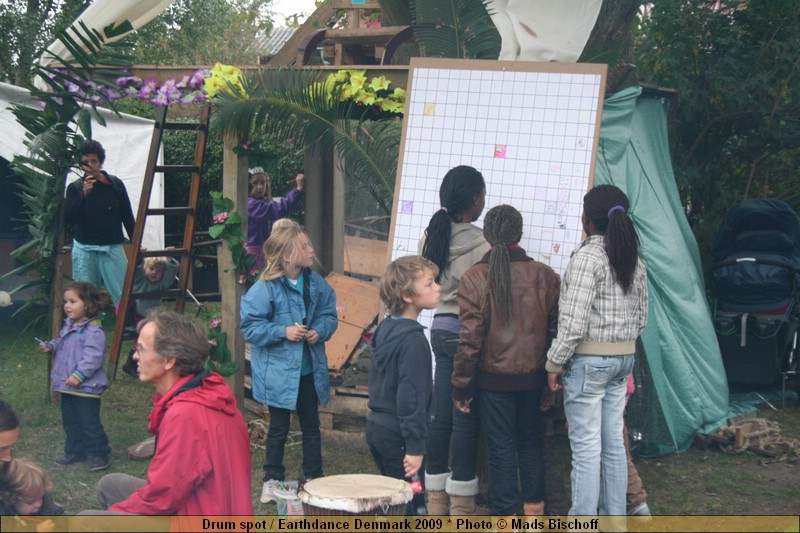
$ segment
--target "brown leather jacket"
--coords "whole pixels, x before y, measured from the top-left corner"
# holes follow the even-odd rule
[[[482,297],[487,283],[489,267],[487,254],[462,276],[457,293],[462,327],[454,365],[452,380],[454,400],[462,401],[471,398],[477,389],[501,392],[521,391],[546,386],[545,364],[547,351],[556,334],[557,327],[560,278],[548,265],[532,260],[519,246],[510,246],[509,250],[511,261],[512,305],[510,321],[504,322],[497,315],[493,297],[487,304],[487,310],[481,310]]]

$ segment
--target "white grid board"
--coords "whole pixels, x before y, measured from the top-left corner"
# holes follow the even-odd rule
[[[563,274],[572,252],[582,240],[582,199],[592,182],[606,69],[605,65],[512,62],[493,62],[489,68],[486,61],[412,59],[392,224],[391,259],[418,252],[417,246],[432,215],[440,208],[438,190],[446,171],[457,165],[471,165],[482,173],[487,184],[486,211],[495,205],[510,204],[521,212],[525,225],[521,245],[531,257],[549,265],[559,274]]]

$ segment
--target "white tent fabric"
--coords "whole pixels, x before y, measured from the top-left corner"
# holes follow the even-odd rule
[[[497,28],[502,40],[499,60],[576,62],[584,48],[594,26],[602,4],[602,0],[560,0],[556,2],[549,0],[490,0],[487,7],[493,22]]]
[[[141,195],[142,185],[154,127],[153,121],[130,115],[118,116],[107,110],[99,109],[108,126],[104,128],[95,122],[92,126],[93,138],[101,143],[107,152],[104,170],[118,177],[124,182],[136,214]],[[18,124],[10,108],[10,104],[35,105],[27,90],[16,86],[0,83],[0,130],[3,134],[0,138],[0,156],[9,161],[13,160],[15,154],[25,153],[26,149],[24,143],[25,129]],[[149,249],[164,249],[164,225],[162,216],[148,217],[143,240],[143,246]],[[156,174],[149,207],[164,207],[163,174]],[[66,179],[69,183],[78,177],[73,174]]]
[[[82,22],[88,27],[102,32],[104,28],[114,23],[118,24],[126,20],[130,22],[134,29],[141,27],[158,15],[171,4],[174,0],[96,0],[74,21],[72,25]],[[39,63],[45,67],[57,61],[51,56],[56,55],[65,60],[70,60],[71,56],[61,42],[57,41],[51,44],[39,59]],[[121,36],[114,39],[109,39],[108,43],[122,37]]]

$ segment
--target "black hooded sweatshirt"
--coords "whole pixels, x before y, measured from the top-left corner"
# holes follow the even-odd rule
[[[415,320],[397,317],[388,317],[379,326],[372,338],[372,361],[369,377],[369,411],[367,419],[399,434],[404,438],[407,455],[424,455],[428,416],[431,408],[432,391],[431,348],[423,333],[424,327]]]

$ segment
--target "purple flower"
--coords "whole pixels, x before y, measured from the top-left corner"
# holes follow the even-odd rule
[[[182,95],[181,91],[174,86],[174,83],[170,85],[165,84],[160,87],[158,91],[159,95],[163,94],[168,103],[174,102],[180,99]]]
[[[149,100],[150,103],[158,107],[166,107],[169,103],[167,97],[164,93],[160,92],[156,92],[154,96]]]
[[[179,88],[184,88],[188,86],[190,80],[190,76],[185,74],[181,80],[174,85]]]
[[[116,84],[123,87],[134,86],[141,86],[142,82],[141,78],[137,76],[123,76],[125,77],[120,77],[116,79]]]

